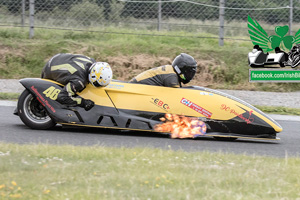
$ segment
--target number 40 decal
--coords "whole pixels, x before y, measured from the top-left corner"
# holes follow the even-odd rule
[[[58,94],[59,94],[61,90],[59,89],[57,89],[53,86],[50,87],[43,92],[44,95],[45,93],[45,96],[53,100],[56,100],[58,96]]]

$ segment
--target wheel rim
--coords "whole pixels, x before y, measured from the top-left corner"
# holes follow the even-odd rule
[[[52,120],[51,119],[48,115],[45,109],[37,99],[38,98],[35,98],[30,94],[25,98],[23,106],[24,113],[28,119],[29,119],[35,123],[43,124],[48,122]]]

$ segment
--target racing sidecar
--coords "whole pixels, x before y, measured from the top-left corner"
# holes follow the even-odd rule
[[[227,137],[232,139],[241,138],[278,139],[276,135],[283,129],[278,123],[258,109],[239,99],[212,89],[196,86],[177,88],[173,88],[129,83],[113,80],[107,87],[99,88],[95,88],[89,84],[79,95],[84,98],[93,100],[96,104],[91,110],[87,111],[80,107],[66,107],[57,102],[56,99],[63,86],[51,80],[34,78],[21,79],[20,82],[25,88],[24,92],[20,95],[17,106],[17,112],[22,121],[31,128],[36,129],[47,129],[53,127],[56,123],[65,125],[119,129],[150,131],[157,132],[156,126],[165,123],[164,118],[167,114],[190,117],[201,121],[205,123],[207,130],[205,136],[211,136],[220,138]]]
[[[285,67],[284,63],[286,60],[287,59],[285,54],[284,52],[272,53],[265,53],[262,51],[258,51],[255,49],[253,49],[253,51],[248,53],[248,65],[254,68],[262,68],[266,66],[264,65],[275,65],[279,64],[281,68],[282,67]]]

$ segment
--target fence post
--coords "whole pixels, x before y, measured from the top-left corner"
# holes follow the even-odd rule
[[[22,9],[20,10],[22,10],[21,19],[21,26],[24,27],[25,23],[25,0],[22,0],[22,4],[21,5]]]
[[[158,19],[157,30],[160,31],[161,29],[161,0],[158,0]]]
[[[224,44],[224,23],[225,7],[225,0],[220,0],[219,15],[219,46],[223,46]]]
[[[289,35],[292,35],[292,30],[293,16],[293,0],[290,0],[290,4],[289,8],[290,6],[289,13]]]
[[[29,13],[30,17],[29,15],[30,24],[29,37],[30,39],[34,37],[34,12],[35,14],[34,6],[35,0],[29,0]]]

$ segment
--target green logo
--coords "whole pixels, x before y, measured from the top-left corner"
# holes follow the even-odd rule
[[[250,39],[252,40],[253,45],[259,45],[259,46],[263,51],[268,52],[273,50],[277,47],[279,47],[284,50],[290,50],[293,46],[293,44],[300,44],[300,29],[296,32],[295,36],[287,35],[289,31],[289,27],[287,25],[283,26],[276,26],[275,29],[275,33],[278,35],[274,35],[268,36],[267,32],[266,32],[256,20],[253,20],[248,14],[248,31],[250,35]]]

